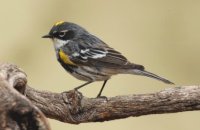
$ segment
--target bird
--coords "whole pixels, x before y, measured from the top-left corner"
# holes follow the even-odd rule
[[[129,74],[145,76],[161,81],[167,84],[174,84],[174,83],[166,79],[148,71],[146,71],[143,65],[136,64],[131,62],[124,56],[118,51],[114,49],[104,42],[99,38],[89,32],[84,28],[75,23],[62,21],[57,21],[50,30],[48,34],[41,37],[44,38],[48,38],[52,40],[55,49],[56,55],[58,61],[65,70],[70,74],[79,80],[86,81],[85,83],[73,89],[77,90],[87,85],[97,81],[103,81],[103,84],[97,96],[97,97],[101,97],[102,92],[108,80],[113,76],[119,74]]]

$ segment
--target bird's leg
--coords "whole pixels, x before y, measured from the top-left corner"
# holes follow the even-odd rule
[[[99,93],[98,92],[97,98],[101,97],[101,94],[108,80],[105,80]]]
[[[91,81],[89,81],[85,83],[73,89],[77,90],[93,82]]]

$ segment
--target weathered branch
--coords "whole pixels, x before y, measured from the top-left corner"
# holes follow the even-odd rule
[[[125,96],[119,96],[115,97],[98,99],[99,98],[91,98],[83,97],[81,93],[76,91],[71,91],[60,93],[54,93],[34,90],[33,88],[27,87],[27,96],[31,101],[34,104],[41,110],[42,110],[45,115],[50,118],[56,119],[65,122],[72,123],[76,124],[84,122],[91,122],[104,121],[128,117],[133,116],[139,116],[151,114],[171,113],[178,112],[187,111],[200,110],[200,86],[186,86],[184,87],[178,87],[166,89],[162,91],[156,93],[146,94],[141,94]]]
[[[38,107],[47,117],[69,123],[78,124],[84,122],[92,122],[112,120],[134,116],[139,116],[151,114],[173,113],[176,112],[189,111],[200,110],[200,86],[189,86],[169,88],[159,92],[148,94],[140,94],[134,95],[120,96],[107,98],[89,98],[85,97],[79,92],[73,90],[61,93],[54,93],[47,91],[39,91],[27,86],[25,91],[26,97],[30,100],[32,104]],[[22,87],[17,87],[20,92],[24,94],[24,89],[19,89]],[[25,77],[21,78],[23,81],[23,78],[26,79],[26,75]],[[11,84],[14,82],[10,82]],[[7,95],[7,93],[4,94]]]
[[[40,110],[36,107],[24,96],[21,94],[24,94],[26,87],[26,75],[19,69],[16,66],[7,64],[0,64],[0,130],[50,130],[49,126],[45,118],[45,117]]]

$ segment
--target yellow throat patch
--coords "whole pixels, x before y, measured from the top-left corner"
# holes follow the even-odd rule
[[[59,52],[59,56],[64,63],[71,65],[75,65],[76,67],[76,64],[72,62],[69,58],[69,56],[65,54],[61,49]]]
[[[59,21],[55,23],[54,26],[56,26],[60,25],[64,23],[64,21]]]

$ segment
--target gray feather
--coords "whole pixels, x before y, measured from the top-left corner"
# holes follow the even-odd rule
[[[133,74],[145,76],[156,79],[163,82],[167,84],[174,84],[174,83],[164,78],[150,72],[144,70],[134,69],[132,71]]]

